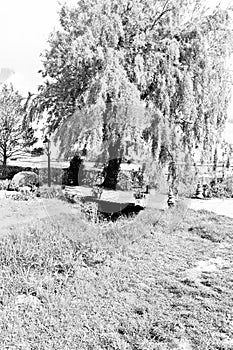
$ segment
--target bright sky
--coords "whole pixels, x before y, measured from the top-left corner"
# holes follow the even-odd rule
[[[58,24],[58,13],[59,6],[56,0],[39,0],[35,1],[29,0],[0,0],[0,49],[1,53],[0,58],[0,68],[10,68],[14,70],[15,74],[12,79],[18,89],[25,93],[29,90],[36,90],[37,85],[40,80],[40,75],[37,73],[41,66],[40,59],[40,55],[46,47],[46,42],[49,34]]]
[[[49,34],[55,28],[59,26],[58,12],[59,8],[58,0],[0,0],[0,68],[11,68],[15,73],[10,79],[18,90],[27,96],[27,91],[36,92],[37,86],[41,81],[41,76],[37,73],[41,66],[41,61],[40,54],[44,51]],[[230,130],[228,127],[228,133],[233,140],[233,127],[231,123]],[[221,5],[225,5],[229,3],[233,3],[233,0],[221,0]],[[213,6],[218,0],[207,0],[207,2]],[[66,4],[72,4],[76,2],[75,0],[66,0]],[[232,114],[232,108],[229,114]]]

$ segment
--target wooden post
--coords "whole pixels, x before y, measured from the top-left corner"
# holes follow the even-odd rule
[[[48,158],[48,187],[51,187],[51,171],[50,156],[51,153],[50,148],[50,142],[52,141],[48,140],[47,152]]]
[[[46,144],[46,152],[48,159],[48,187],[51,187],[51,171],[50,156],[51,153],[50,148],[51,141],[50,140],[47,136],[46,134],[44,141],[42,142]]]

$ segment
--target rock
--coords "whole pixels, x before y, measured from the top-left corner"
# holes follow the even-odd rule
[[[178,345],[177,350],[191,350],[193,349],[190,343],[187,339],[184,338],[180,340],[177,345]]]
[[[20,192],[27,195],[30,194],[31,194],[31,190],[32,190],[30,186],[23,186],[21,187],[20,188]]]
[[[30,295],[20,294],[22,295],[18,295],[15,299],[15,305],[16,307],[25,306],[29,306],[33,308],[37,308],[41,306],[41,302],[40,301],[37,297]]]
[[[12,185],[18,187],[22,187],[26,186],[33,187],[33,186],[38,184],[38,176],[36,173],[29,171],[23,171],[21,172],[20,172],[15,175],[14,176],[12,180]]]

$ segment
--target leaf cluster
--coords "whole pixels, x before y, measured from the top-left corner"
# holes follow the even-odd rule
[[[230,10],[217,7],[208,10],[199,0],[180,1],[158,0],[154,2],[147,0],[137,0],[133,2],[128,0],[87,0],[80,0],[75,7],[62,6],[60,12],[61,30],[52,33],[49,40],[50,48],[44,53],[44,68],[42,72],[45,82],[39,89],[37,109],[48,112],[48,122],[52,131],[57,131],[64,149],[83,139],[89,144],[96,136],[103,149],[108,149],[111,139],[120,134],[120,144],[125,144],[126,136],[133,125],[142,134],[146,131],[147,139],[144,143],[151,145],[151,153],[154,158],[161,159],[160,154],[163,146],[175,156],[181,151],[189,152],[197,147],[204,151],[208,151],[213,142],[215,132],[223,127],[230,98],[230,73],[225,63],[232,51],[232,36]]]

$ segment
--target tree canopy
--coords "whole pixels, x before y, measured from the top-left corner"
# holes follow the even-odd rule
[[[47,111],[50,130],[56,132],[61,141],[61,150],[65,153],[76,143],[99,146],[104,157],[122,157],[134,151],[138,154],[144,154],[159,162],[177,158],[178,154],[192,154],[196,146],[200,149],[204,158],[210,154],[214,140],[224,124],[227,116],[227,107],[230,99],[231,77],[226,63],[232,51],[232,34],[230,8],[223,9],[219,6],[209,9],[204,7],[201,0],[157,0],[152,2],[148,0],[79,0],[74,7],[62,6],[60,12],[61,29],[51,34],[49,41],[50,48],[45,52],[43,60],[44,68],[41,72],[45,80],[44,84],[39,87],[37,105],[39,112]]]
[[[28,120],[26,111],[25,110],[22,96],[18,92],[14,90],[12,85],[8,86],[3,84],[0,91],[0,155],[3,161],[3,165],[6,165],[7,159],[13,156],[19,155],[38,140],[34,137],[34,133],[30,123]]]

